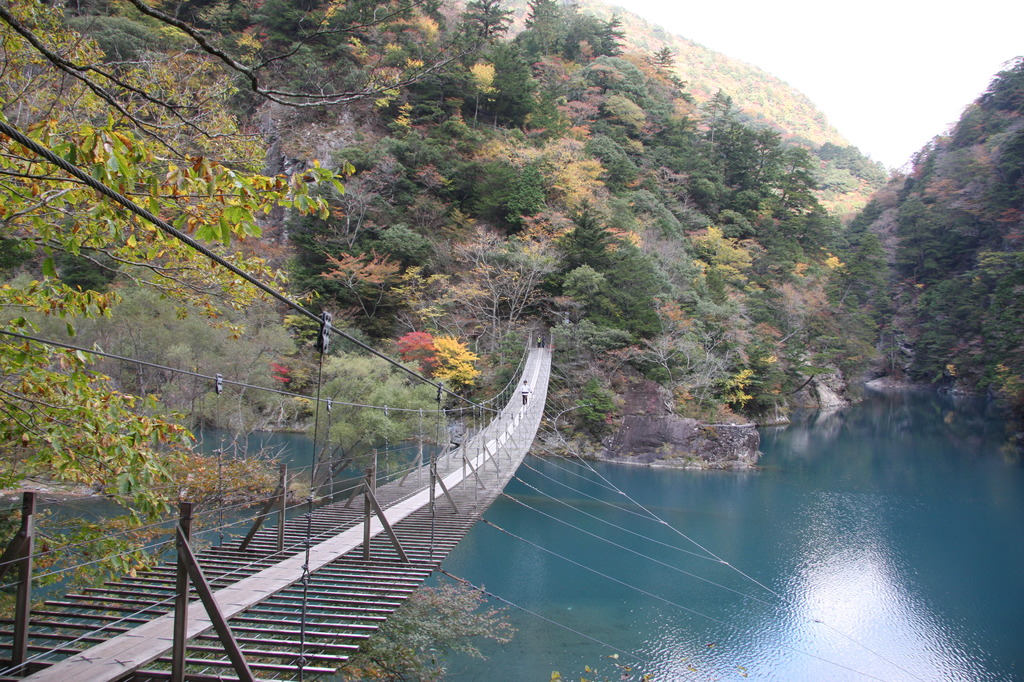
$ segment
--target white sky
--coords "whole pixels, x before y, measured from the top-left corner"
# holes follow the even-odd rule
[[[945,0],[863,0],[854,3],[831,0],[708,0],[684,3],[677,0],[608,0],[697,43],[764,69],[806,94],[850,142],[890,169],[902,166],[914,152],[957,120],[964,107],[982,93],[1006,61],[1024,53],[1024,0],[971,0],[955,3]]]

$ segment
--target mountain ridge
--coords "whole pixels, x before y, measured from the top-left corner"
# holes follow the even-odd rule
[[[585,0],[582,5],[605,19],[616,14],[625,21],[627,46],[654,53],[667,46],[677,55],[677,69],[681,78],[687,82],[687,90],[700,101],[708,101],[719,89],[738,99],[738,107],[755,122],[770,125],[786,137],[803,138],[817,145],[831,143],[840,146],[852,146],[839,130],[832,125],[809,97],[777,76],[758,66],[704,46],[697,40],[675,33],[638,15],[627,8],[594,0]],[[798,128],[780,126],[781,120],[792,122],[779,111],[775,117],[776,105],[791,100],[809,121]],[[628,30],[632,24],[645,27],[645,31]],[[755,86],[754,97],[744,94],[751,85]],[[754,80],[744,83],[742,77],[746,75],[757,76]],[[785,93],[787,97],[775,97],[779,102],[772,102],[775,93]],[[763,83],[768,87],[755,88]],[[649,40],[637,40],[649,36]]]
[[[676,33],[635,13],[626,7],[597,0],[585,0],[577,4],[580,8],[605,21],[618,17],[623,23],[625,49],[654,54],[667,47],[676,54],[676,73],[686,84],[686,90],[700,103],[708,101],[720,90],[737,99],[737,105],[749,121],[770,126],[785,137],[805,140],[816,145],[830,143],[840,146],[851,146],[848,140],[832,125],[809,97],[777,76],[758,66],[704,46],[699,41]],[[505,4],[512,12],[513,20],[510,35],[514,36],[524,30],[528,8],[526,0],[515,0]],[[792,122],[777,105],[790,100],[808,121],[799,126],[783,125]]]
[[[778,133],[785,143],[808,148],[819,161],[820,198],[824,206],[835,215],[850,216],[865,205],[873,192],[880,188],[888,175],[882,164],[873,160],[845,138],[806,94],[763,68],[704,46],[695,40],[676,33],[620,5],[593,0],[584,0],[575,6],[604,22],[619,21],[624,51],[653,56],[668,48],[674,55],[674,72],[684,84],[684,90],[700,108],[721,93],[731,98],[738,120],[757,128],[766,128]],[[530,3],[525,0],[513,0],[503,5],[511,12],[510,38],[525,30]]]

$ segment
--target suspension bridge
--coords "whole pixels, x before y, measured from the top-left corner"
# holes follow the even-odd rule
[[[456,446],[379,488],[372,468],[347,500],[334,502],[289,520],[285,518],[283,483],[259,519],[265,518],[277,502],[277,526],[255,526],[246,538],[193,554],[190,544],[190,506],[184,504],[177,528],[177,561],[31,607],[28,588],[19,592],[15,617],[5,621],[2,648],[8,663],[0,673],[1,680],[59,680],[63,682],[122,680],[298,679],[332,674],[440,564],[502,490],[530,448],[543,416],[551,361],[549,348],[530,349],[520,377],[531,390],[527,401],[516,391],[490,422]],[[0,562],[0,566],[20,567],[22,587],[31,585],[32,500],[26,498],[22,528]]]

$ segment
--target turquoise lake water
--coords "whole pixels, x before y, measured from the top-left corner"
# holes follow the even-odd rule
[[[616,662],[663,680],[1024,680],[1024,465],[1019,452],[1005,446],[1005,424],[977,404],[924,393],[871,394],[866,402],[836,413],[799,415],[789,427],[762,430],[762,467],[750,472],[703,472],[602,465],[529,458],[506,492],[528,506],[500,497],[485,517],[507,532],[479,523],[444,564],[444,568],[511,602],[506,615],[520,630],[512,644],[482,646],[489,659],[451,658],[449,680],[550,680],[552,670],[577,681],[588,664],[610,679],[619,679]],[[654,522],[617,488],[662,520]]]

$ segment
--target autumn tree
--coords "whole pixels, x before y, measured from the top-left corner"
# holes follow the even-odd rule
[[[390,285],[396,282],[401,269],[399,265],[387,258],[373,253],[355,256],[348,254],[342,254],[338,257],[328,256],[328,268],[321,277],[339,283],[352,294],[366,318],[373,318],[387,297]]]
[[[187,54],[122,68],[105,67],[97,45],[69,29],[58,9],[20,0],[0,7],[0,19],[9,28],[0,37],[6,72],[0,86],[0,191],[0,235],[26,258],[20,269],[27,275],[0,286],[0,300],[5,310],[33,312],[63,319],[71,332],[77,319],[108,316],[119,297],[115,287],[105,292],[74,288],[61,279],[56,264],[58,253],[70,254],[116,272],[123,281],[150,286],[186,306],[216,317],[220,308],[243,308],[255,298],[256,290],[149,220],[125,210],[128,201],[99,193],[86,182],[100,182],[179,230],[192,233],[214,254],[274,284],[277,276],[264,261],[230,245],[261,233],[257,217],[278,206],[326,214],[326,205],[310,195],[310,188],[337,182],[332,172],[316,166],[292,177],[260,175],[261,148],[257,141],[243,134],[225,104],[232,87],[206,60]],[[66,480],[90,482],[133,501],[138,510],[157,513],[167,498],[154,492],[168,475],[160,461],[187,446],[187,434],[171,421],[154,416],[151,400],[131,396],[104,375],[90,370],[88,358],[27,341],[10,341],[0,346],[5,379],[0,424],[5,442],[22,444],[5,467],[8,484],[27,474],[44,471]],[[14,313],[3,318],[3,332],[22,334],[36,331],[29,315]]]
[[[400,323],[411,329],[428,328],[439,328],[450,315],[451,310],[457,305],[450,287],[451,276],[446,274],[425,274],[422,267],[411,267],[400,277],[394,291],[396,297],[402,304],[397,313],[397,317]]]
[[[471,67],[472,80],[475,91],[475,102],[473,116],[474,124],[478,120],[481,95],[489,96],[496,92],[493,86],[495,75],[494,65],[486,62],[478,62]]]
[[[417,364],[422,372],[430,374],[437,365],[436,350],[433,336],[427,332],[415,331],[407,334],[399,338],[396,343],[397,349],[403,361]]]
[[[725,237],[722,230],[710,225],[704,234],[698,234],[691,237],[695,255],[699,263],[705,267],[705,272],[712,271],[723,278],[734,287],[741,288],[747,284],[749,273],[753,260],[749,243],[744,243],[740,240]]]
[[[540,294],[540,286],[545,276],[554,270],[555,264],[553,253],[546,243],[526,236],[505,241],[496,232],[480,231],[474,240],[461,245],[455,250],[463,272],[456,286],[457,298],[475,317],[485,330],[482,337],[486,348],[494,349],[505,334],[514,329]]]
[[[438,336],[434,338],[436,366],[432,376],[457,390],[464,390],[474,385],[476,378],[482,373],[474,366],[480,357],[468,349],[466,344],[451,336]]]

